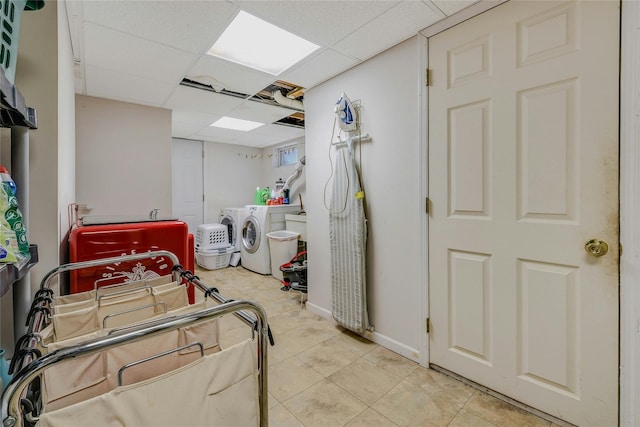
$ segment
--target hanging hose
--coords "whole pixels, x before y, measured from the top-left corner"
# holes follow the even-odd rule
[[[335,135],[336,119],[335,117],[330,141],[328,154],[331,171],[330,175],[327,180],[324,187],[323,192],[323,203],[326,210],[331,214],[339,214],[343,213],[346,209],[347,205],[347,199],[345,195],[344,205],[341,210],[336,212],[332,212],[330,207],[327,206],[326,197],[327,192],[327,188],[332,178],[334,173],[333,160],[331,157],[331,148],[333,145],[333,140]],[[350,181],[347,173],[347,194],[350,187]],[[347,167],[345,159],[343,155],[343,164],[345,168]]]

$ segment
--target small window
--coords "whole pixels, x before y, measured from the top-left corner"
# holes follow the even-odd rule
[[[278,167],[297,164],[298,160],[298,154],[296,145],[288,145],[290,146],[285,146],[278,148]]]

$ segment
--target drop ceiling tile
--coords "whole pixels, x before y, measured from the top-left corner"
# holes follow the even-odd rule
[[[249,132],[243,135],[238,136],[235,140],[237,144],[242,145],[254,147],[262,148],[267,146],[276,144],[282,140],[279,137],[263,135],[255,132]]]
[[[252,133],[254,133],[266,136],[275,137],[280,140],[277,142],[298,138],[303,138],[305,134],[304,129],[289,126],[274,124],[269,124],[253,131]]]
[[[99,97],[135,103],[148,106],[161,107],[164,101],[174,89],[172,85],[166,83],[104,69],[97,67],[87,66],[85,69],[87,94],[91,96]]]
[[[227,114],[231,117],[259,122],[268,124],[288,116],[296,112],[295,110],[285,108],[247,100]]]
[[[201,112],[197,110],[172,110],[172,121],[177,122],[197,125],[202,127],[207,126],[216,121],[222,117],[221,115],[207,114]]]
[[[442,15],[421,2],[408,0],[401,3],[381,16],[375,19],[357,31],[334,45],[333,48],[344,54],[364,60],[405,40],[417,34],[422,29],[441,19]],[[371,40],[377,41],[373,44]]]
[[[296,67],[284,72],[279,78],[280,79],[306,88],[310,88],[352,67],[361,61],[342,54],[331,49],[325,49],[325,50],[298,65]]]
[[[189,139],[199,131],[202,127],[198,125],[191,124],[182,122],[178,122],[172,121],[172,138],[185,138]]]
[[[211,142],[221,143],[228,144],[236,144],[236,140],[232,138],[222,137],[215,137],[198,133],[197,133],[193,135],[192,134],[191,139],[208,141]]]
[[[452,15],[457,12],[471,5],[472,4],[477,2],[477,0],[432,0],[431,3],[433,3],[448,16]]]
[[[102,26],[126,33],[158,43],[194,53],[202,53],[207,51],[231,20],[237,10],[236,6],[224,1],[209,1],[193,0],[171,1],[86,1],[82,2],[84,18],[87,22],[98,23]]]
[[[138,76],[153,80],[175,84],[179,83],[190,66],[195,62],[197,55],[186,53],[182,51],[143,39],[126,35],[122,33],[92,24],[86,24],[84,33],[85,39],[85,66],[92,66]]]
[[[244,102],[244,99],[221,94],[200,89],[179,85],[168,99],[164,106],[173,110],[179,110],[198,111],[205,113],[221,116],[226,114]]]
[[[398,3],[398,0],[379,0],[321,1],[245,1],[241,0],[235,2],[241,9],[319,45],[330,45],[364,25]]]
[[[201,56],[192,68],[186,73],[186,77],[201,82],[206,82],[208,78],[213,78],[223,86],[227,90],[253,95],[265,88],[276,80],[275,76],[206,54]]]

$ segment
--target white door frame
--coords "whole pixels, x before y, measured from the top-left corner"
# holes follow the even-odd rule
[[[640,221],[640,105],[640,30],[640,2],[632,0],[622,0],[621,41],[620,112],[620,240],[622,248],[620,259],[620,365],[619,426],[640,425],[640,369],[637,363],[640,358]],[[427,120],[428,90],[424,84],[424,77],[428,62],[427,39],[434,35],[500,4],[506,0],[489,1],[483,0],[463,10],[460,14],[452,16],[420,32],[418,39],[420,88],[420,99],[418,107],[422,118],[419,131],[422,163],[420,174],[420,201],[428,197],[428,124]],[[423,278],[421,312],[421,319],[429,318],[428,301],[428,262],[420,272]],[[428,217],[424,214],[421,228],[423,259],[428,258]],[[425,332],[421,337],[421,350],[420,363],[427,367],[429,363],[429,337]]]
[[[620,157],[620,239],[623,251],[620,258],[620,426],[640,425],[640,370],[637,362],[640,358],[640,287],[640,195],[638,191],[640,187],[640,126],[640,67],[640,3],[633,0],[622,0],[621,44]]]

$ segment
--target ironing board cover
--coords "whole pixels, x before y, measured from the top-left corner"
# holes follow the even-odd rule
[[[335,321],[342,326],[357,333],[362,333],[370,328],[367,309],[366,286],[366,220],[364,210],[364,196],[362,192],[354,156],[352,142],[337,147],[336,169],[331,199],[329,217],[330,237],[332,298],[332,315]]]

